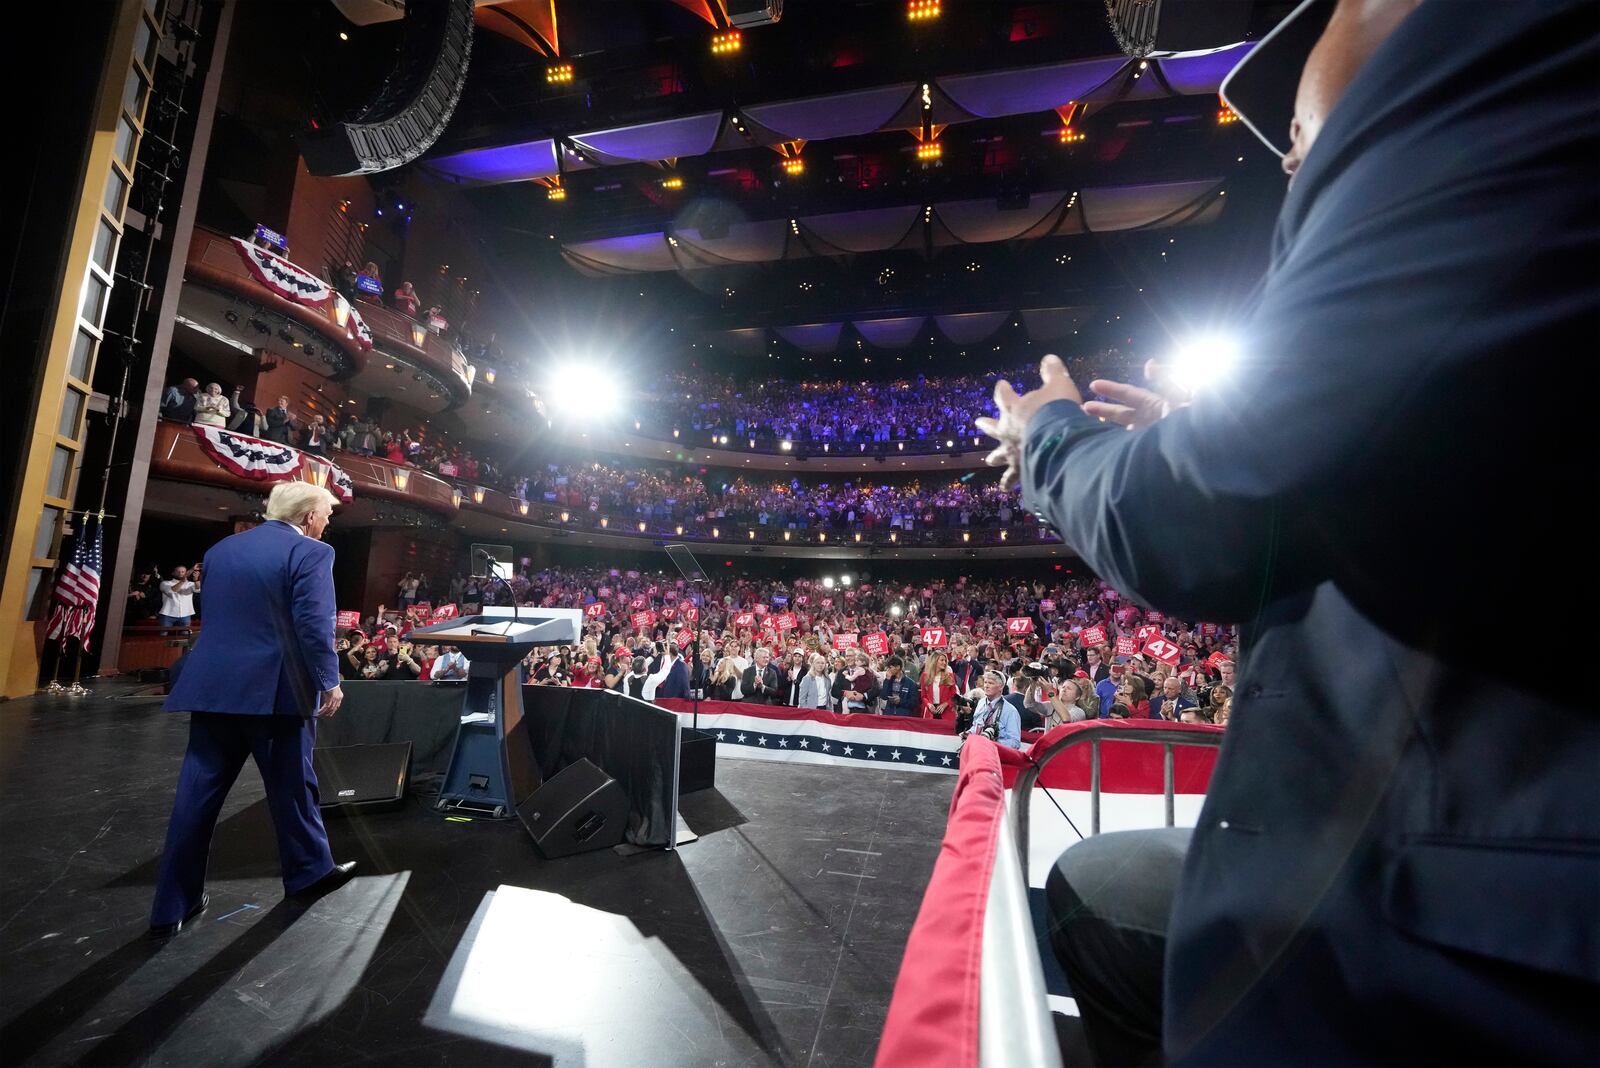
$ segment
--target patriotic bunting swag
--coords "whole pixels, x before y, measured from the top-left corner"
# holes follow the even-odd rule
[[[233,238],[232,242],[252,277],[283,298],[303,305],[324,306],[333,295],[332,289],[319,278],[295,264],[268,251],[238,238]]]
[[[204,451],[224,469],[237,476],[257,481],[270,482],[290,481],[299,477],[303,465],[318,470],[322,476],[319,480],[344,503],[354,498],[354,484],[350,476],[339,467],[319,458],[307,456],[293,447],[240,434],[217,427],[193,423],[191,427]]]

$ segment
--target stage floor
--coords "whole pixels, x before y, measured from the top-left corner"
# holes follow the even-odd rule
[[[954,777],[831,767],[721,760],[715,789],[684,798],[682,816],[701,837],[675,851],[541,860],[516,822],[448,822],[414,800],[401,812],[328,820],[336,858],[360,860],[360,877],[307,908],[284,904],[259,776],[248,766],[225,808],[212,855],[209,910],[189,929],[161,947],[143,938],[154,872],[184,744],[187,723],[132,686],[100,683],[88,700],[30,698],[0,705],[0,1064],[582,1065],[586,1068],[692,1065],[870,1065],[908,933],[936,858]]]

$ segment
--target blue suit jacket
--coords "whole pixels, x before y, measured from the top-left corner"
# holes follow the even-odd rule
[[[1240,330],[1247,351],[1231,379],[1155,425],[1131,434],[1055,401],[1031,419],[1024,447],[1025,496],[1100,576],[1144,602],[1185,618],[1241,620],[1245,650],[1231,720],[1171,912],[1165,980],[1164,1045],[1168,1064],[1596,1060],[1592,1013],[1600,977],[1600,805],[1595,804],[1600,726],[1593,700],[1562,671],[1526,673],[1483,653],[1483,636],[1532,590],[1558,590],[1564,604],[1595,603],[1592,523],[1504,524],[1471,515],[1471,503],[1491,487],[1515,486],[1520,499],[1559,501],[1593,480],[1590,405],[1558,405],[1527,418],[1507,409],[1507,389],[1553,394],[1600,337],[1600,214],[1591,162],[1600,154],[1599,49],[1591,0],[1511,4],[1424,1],[1373,54],[1331,113],[1287,193],[1260,302]],[[1525,376],[1547,358],[1550,388]]]
[[[689,696],[688,669],[683,659],[679,657],[673,664],[667,675],[657,686],[655,697],[659,699],[686,698]]]
[[[320,692],[340,685],[334,645],[335,598],[332,577],[333,548],[282,522],[268,521],[253,529],[224,539],[207,552],[204,562],[205,617],[197,642],[164,705],[168,711],[200,711],[258,715],[280,714],[306,716],[314,714]]]

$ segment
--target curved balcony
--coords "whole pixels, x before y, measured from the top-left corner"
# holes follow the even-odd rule
[[[389,516],[373,502],[386,501],[434,514],[465,536],[490,538],[506,535],[529,541],[559,542],[598,547],[648,548],[668,541],[689,543],[720,554],[842,558],[869,556],[932,558],[969,555],[1020,557],[1070,557],[1073,553],[1042,530],[1032,516],[1020,510],[1011,524],[956,528],[936,526],[913,530],[820,528],[791,529],[718,519],[657,524],[634,515],[605,515],[544,502],[522,502],[507,493],[463,481],[452,481],[415,468],[356,453],[334,452],[327,458],[350,476],[355,498],[339,515],[361,521],[406,523],[405,515]],[[153,475],[170,485],[166,492],[153,491],[147,505],[180,516],[199,516],[214,507],[221,512],[239,509],[236,491],[261,495],[271,484],[228,471],[202,447],[195,431],[185,424],[162,421],[156,425],[152,456]],[[320,457],[303,456],[296,478],[321,481]],[[213,487],[210,496],[194,487]]]
[[[641,398],[637,417],[630,414],[610,425],[589,418],[562,423],[562,399],[546,397],[543,401],[556,421],[547,429],[532,407],[529,386],[481,368],[472,399],[452,414],[460,420],[455,429],[465,438],[494,442],[527,440],[532,422],[543,445],[554,449],[567,448],[647,461],[703,464],[737,469],[787,471],[792,474],[866,472],[878,475],[963,471],[981,468],[992,444],[978,435],[911,442],[848,443],[791,441],[787,450],[779,439],[736,438],[730,433],[651,424]]]
[[[304,305],[285,298],[252,275],[230,236],[197,226],[190,241],[178,321],[197,332],[238,351],[268,350],[275,356],[304,365],[373,395],[387,396],[403,393],[405,403],[429,412],[442,411],[465,400],[471,394],[474,371],[458,348],[393,309],[359,299],[353,306],[371,333],[372,351],[365,351],[338,300],[323,306]]]

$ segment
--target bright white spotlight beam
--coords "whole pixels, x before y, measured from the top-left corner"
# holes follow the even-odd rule
[[[581,416],[587,419],[603,418],[611,414],[617,406],[618,395],[591,367],[575,360],[555,366],[548,375],[550,406],[555,412],[573,417]]]
[[[1191,393],[1200,392],[1226,379],[1233,371],[1240,358],[1240,347],[1236,339],[1222,334],[1208,334],[1194,338],[1179,346],[1169,360],[1169,373],[1176,384]]]

